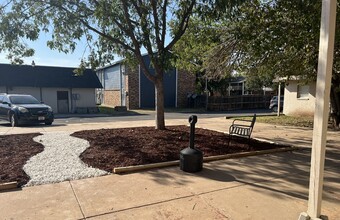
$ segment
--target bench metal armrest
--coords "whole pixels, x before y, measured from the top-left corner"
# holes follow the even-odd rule
[[[238,119],[234,119],[232,123],[233,124],[235,124],[236,120],[237,121],[245,122],[252,123],[252,120],[248,120]]]
[[[249,128],[253,126],[249,125],[237,124],[236,124],[232,124],[231,127],[242,127]]]

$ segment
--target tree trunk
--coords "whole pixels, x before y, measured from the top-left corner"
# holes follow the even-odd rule
[[[155,83],[155,108],[156,114],[155,118],[156,122],[156,126],[155,129],[164,130],[165,128],[164,109],[164,94],[163,77],[158,76]]]

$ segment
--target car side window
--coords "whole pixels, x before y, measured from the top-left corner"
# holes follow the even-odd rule
[[[9,98],[5,96],[4,95],[2,102],[5,102],[10,103]]]

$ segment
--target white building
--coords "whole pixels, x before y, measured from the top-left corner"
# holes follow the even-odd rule
[[[295,79],[290,79],[286,81],[286,84],[284,94],[284,104],[283,113],[286,115],[296,116],[303,115],[308,115],[313,116],[315,110],[316,84],[317,83],[313,82],[306,84],[304,82],[294,78]]]
[[[29,94],[48,105],[50,105],[55,113],[68,113],[83,112],[89,109],[96,107],[96,88],[103,88],[94,71],[88,69],[84,71],[82,75],[78,76],[73,72],[75,68],[56,67],[44,66],[15,65],[7,64],[0,64],[0,93],[17,94]]]

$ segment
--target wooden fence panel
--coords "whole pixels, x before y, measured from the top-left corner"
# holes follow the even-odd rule
[[[209,97],[208,104],[208,110],[215,111],[239,110],[242,109],[251,109],[268,108],[270,103],[271,95],[244,95],[243,96],[239,96],[217,97]]]

